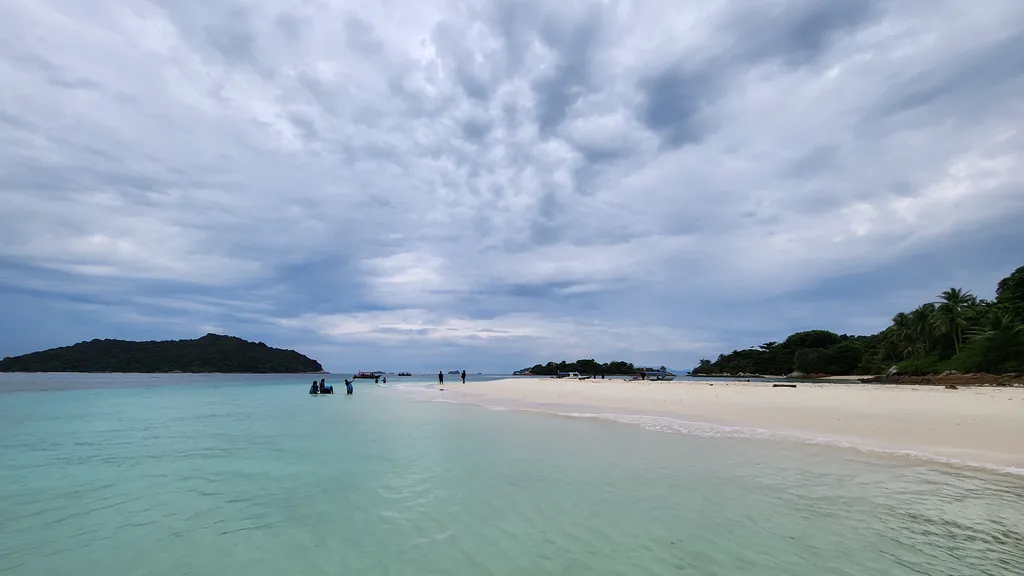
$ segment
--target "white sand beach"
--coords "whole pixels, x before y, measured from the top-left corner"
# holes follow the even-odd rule
[[[464,396],[468,401],[485,404],[506,401],[598,407],[625,413],[671,415],[685,421],[768,430],[844,442],[868,448],[912,451],[955,460],[1024,469],[1024,388],[979,387],[950,390],[935,386],[904,386],[832,383],[798,384],[798,388],[773,388],[771,382],[704,382],[700,381],[644,382],[617,380],[582,380],[514,378],[494,381],[447,385],[446,390]]]

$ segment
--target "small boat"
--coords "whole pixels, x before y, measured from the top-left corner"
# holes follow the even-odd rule
[[[590,378],[590,376],[582,376],[577,372],[560,372],[554,377],[556,378],[563,379],[561,378],[574,379],[584,380]]]
[[[672,381],[676,376],[675,374],[668,371],[642,368],[629,380],[665,381]]]
[[[412,374],[408,372],[401,372],[396,375],[398,376],[412,376]]]
[[[382,372],[374,371],[372,372],[358,371],[354,378],[367,379],[375,379],[385,374]]]

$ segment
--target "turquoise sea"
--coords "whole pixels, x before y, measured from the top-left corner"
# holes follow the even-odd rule
[[[310,376],[0,375],[0,576],[216,575],[486,575],[490,574],[671,575],[1016,575],[1024,573],[1024,478],[828,447],[746,438],[715,438],[655,431],[631,424],[518,410],[497,410],[440,400],[443,394],[425,388],[426,380],[390,378],[388,387],[358,380],[354,396],[309,397]]]

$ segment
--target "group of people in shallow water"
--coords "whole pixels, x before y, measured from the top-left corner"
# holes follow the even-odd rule
[[[314,380],[309,392],[311,394],[333,394],[333,386],[325,384],[325,379],[321,378],[319,382]],[[346,395],[353,395],[353,384],[349,379],[345,379],[346,391]]]
[[[325,378],[318,381],[314,380],[308,394],[333,394],[333,386],[325,384]],[[356,376],[352,376],[352,380],[346,378],[344,381],[346,388],[346,395],[353,395],[353,382]],[[443,371],[439,371],[438,376],[438,381],[439,385],[443,386],[444,380],[444,375]],[[467,375],[465,370],[462,370],[460,376],[463,384],[465,383]],[[377,375],[374,379],[376,383],[380,381],[381,376]],[[384,383],[387,382],[386,376],[384,376]]]

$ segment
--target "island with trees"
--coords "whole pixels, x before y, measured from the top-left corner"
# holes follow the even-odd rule
[[[1024,265],[998,283],[994,300],[980,299],[964,288],[951,288],[941,293],[934,302],[923,303],[912,311],[896,313],[888,327],[873,335],[854,336],[819,330],[798,332],[781,341],[766,342],[758,346],[721,355],[716,360],[702,359],[691,375],[727,375],[750,374],[773,375],[863,375],[898,374],[909,376],[921,376],[948,373],[982,373],[1014,376],[1024,371]]]
[[[168,341],[149,341],[141,342],[107,339],[96,339],[69,346],[0,359],[0,372],[72,372],[119,373],[324,373],[319,362],[295,351],[270,347],[262,342],[253,342],[227,335],[208,334],[200,338]]]
[[[623,361],[613,361],[605,363],[598,362],[593,359],[581,359],[574,362],[561,361],[557,363],[551,362],[540,364],[514,372],[515,375],[537,375],[552,376],[568,372],[575,372],[586,375],[635,375],[641,368],[632,363]],[[658,370],[666,371],[666,367],[662,366]]]

